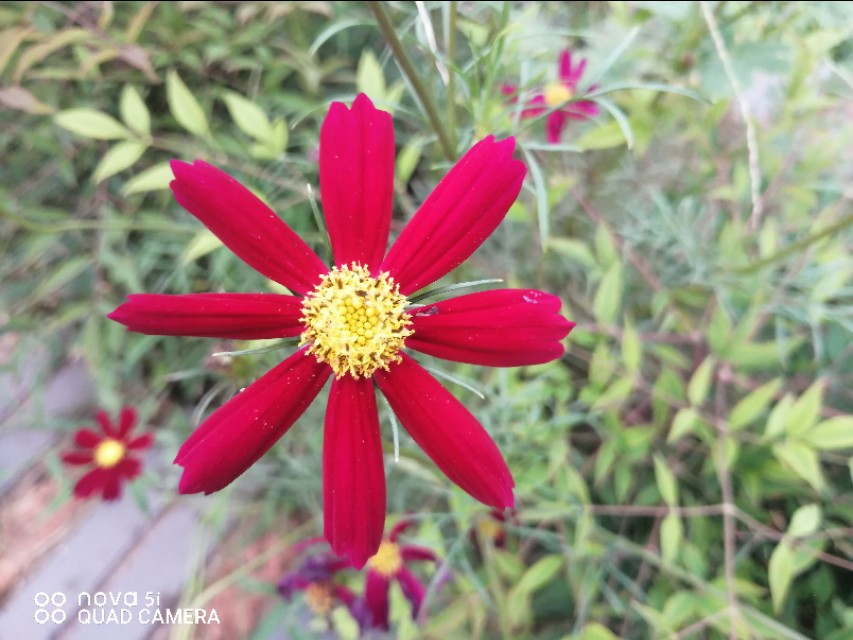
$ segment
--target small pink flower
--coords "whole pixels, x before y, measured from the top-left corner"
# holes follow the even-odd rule
[[[564,104],[576,96],[577,86],[584,72],[587,61],[581,57],[577,65],[573,67],[571,52],[564,49],[560,54],[559,63],[559,79],[546,85],[526,103],[521,114],[522,118],[538,117],[547,111],[561,105],[566,105],[549,114],[546,121],[546,135],[549,143],[559,143],[564,127],[569,119],[584,119],[597,115],[600,111],[595,102],[588,100],[577,100]],[[518,96],[518,88],[513,85],[503,85],[502,90],[505,95],[512,96],[515,101]]]
[[[88,465],[94,467],[80,478],[74,489],[74,494],[80,498],[89,498],[100,491],[103,500],[110,501],[118,499],[122,491],[122,483],[129,481],[140,474],[142,466],[140,460],[131,454],[149,448],[153,442],[153,434],[148,433],[132,438],[131,433],[137,419],[136,410],[126,406],[121,410],[118,426],[113,425],[105,412],[99,411],[96,417],[100,427],[100,433],[88,428],[79,428],[74,435],[75,449],[62,454],[61,460],[68,465]]]

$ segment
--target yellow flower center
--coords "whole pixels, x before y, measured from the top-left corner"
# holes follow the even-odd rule
[[[477,526],[478,532],[481,540],[496,541],[502,533],[502,525],[493,518],[489,516],[482,517]]]
[[[390,364],[401,361],[399,352],[404,345],[405,338],[413,333],[408,327],[412,317],[405,312],[406,298],[399,293],[399,287],[387,273],[380,274],[378,278],[371,277],[365,266],[354,263],[350,266],[334,267],[303,301],[303,316],[300,321],[306,326],[299,344],[312,343],[307,352],[331,367],[338,379],[347,373],[357,378],[370,376],[379,368],[387,370]]]
[[[97,445],[94,452],[94,461],[99,467],[106,468],[111,468],[118,464],[123,458],[126,451],[126,447],[122,442],[112,439],[106,439]]]
[[[573,96],[573,91],[567,85],[560,83],[551,83],[545,87],[544,92],[543,92],[546,105],[549,107],[556,107],[570,100]]]
[[[319,616],[326,615],[332,608],[334,604],[334,599],[331,584],[326,582],[314,583],[309,584],[305,591],[305,598],[307,603],[314,613]]]
[[[386,540],[381,543],[377,553],[368,560],[367,564],[369,568],[377,572],[387,579],[396,575],[402,567],[403,562],[400,547],[395,543]]]

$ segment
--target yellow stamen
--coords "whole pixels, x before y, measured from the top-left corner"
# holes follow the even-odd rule
[[[405,339],[413,333],[408,327],[412,317],[405,312],[406,299],[399,291],[399,287],[386,272],[372,278],[365,266],[354,263],[350,266],[334,267],[303,301],[303,316],[300,321],[306,326],[299,344],[312,343],[307,352],[331,367],[338,378],[348,374],[357,378],[370,376],[378,369],[388,370],[390,364],[401,361],[399,351],[403,347]]]
[[[309,584],[305,591],[305,598],[308,605],[316,615],[321,616],[328,614],[334,604],[334,599],[331,584],[327,582],[313,583]]]
[[[488,540],[493,542],[497,541],[503,530],[502,525],[493,518],[489,516],[483,516],[480,520],[477,526],[478,532],[481,540]]]
[[[381,542],[380,546],[376,554],[369,559],[367,563],[368,567],[377,572],[386,578],[390,578],[396,575],[402,567],[403,563],[400,547],[395,543],[386,540]]]
[[[553,83],[546,86],[543,92],[546,105],[549,107],[556,107],[570,100],[573,96],[573,92],[571,88],[561,83]]]
[[[122,442],[112,439],[106,439],[97,445],[94,452],[94,461],[99,467],[106,468],[111,468],[118,464],[125,456],[126,448]]]

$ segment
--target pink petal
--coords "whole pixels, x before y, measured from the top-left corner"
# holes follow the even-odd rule
[[[557,111],[550,113],[546,120],[546,138],[549,143],[556,144],[560,142],[562,134],[562,132],[567,120],[565,113],[561,111]]]
[[[592,117],[598,115],[600,111],[598,106],[594,101],[586,100],[580,100],[569,104],[560,111],[567,117],[573,119],[587,119]]]
[[[388,539],[392,542],[397,542],[398,538],[402,534],[414,524],[413,520],[405,518],[396,523],[391,529],[388,535]]]
[[[389,619],[389,594],[390,582],[381,574],[372,570],[368,570],[365,582],[365,590],[364,595],[370,615],[370,626],[377,629],[388,630],[390,626]]]
[[[202,161],[195,161],[192,165],[174,160],[170,164],[175,177],[170,186],[178,203],[197,218],[242,260],[265,276],[298,293],[305,293],[313,289],[327,269],[314,252],[266,205],[239,182],[224,172]]]
[[[479,501],[497,508],[511,507],[514,501],[512,476],[495,443],[471,413],[439,383],[409,356],[403,354],[401,363],[391,366],[389,371],[378,370],[373,376],[398,418],[412,437],[448,478]]]
[[[113,427],[112,422],[108,414],[104,410],[99,410],[96,415],[96,419],[100,426],[103,433],[107,436],[113,438],[117,436],[117,430]]]
[[[125,457],[114,467],[109,471],[113,471],[118,477],[130,480],[136,477],[141,473],[142,467],[140,460],[132,457]]]
[[[126,446],[128,450],[143,450],[149,448],[153,444],[154,436],[152,433],[145,433],[129,441]]]
[[[516,143],[513,137],[500,142],[489,136],[466,153],[439,183],[397,239],[380,267],[380,271],[389,271],[404,295],[430,284],[452,270],[470,256],[497,227],[518,195],[526,172],[525,165],[511,157]]]
[[[102,496],[105,501],[113,501],[118,499],[121,495],[121,475],[118,474],[115,469],[110,469],[108,470],[104,470],[102,489]]]
[[[319,173],[322,204],[335,260],[338,266],[355,262],[374,268],[379,264],[386,250],[392,210],[395,167],[395,149],[393,125],[391,114],[376,109],[366,95],[360,93],[349,111],[343,103],[333,102],[321,128]]]
[[[426,593],[426,586],[407,568],[403,566],[396,576],[404,595],[409,601],[412,606],[412,618],[416,619]]]
[[[185,468],[179,486],[180,493],[214,492],[222,489],[243,473],[273,445],[301,415],[321,389],[331,373],[331,369],[306,353],[303,347],[213,413],[205,422],[200,425],[179,450],[174,462]]]
[[[348,556],[354,568],[360,569],[379,548],[384,528],[386,501],[383,455],[374,387],[371,378],[356,379],[350,375],[333,380],[325,420],[323,464],[324,533],[335,555]]]
[[[82,476],[76,484],[74,490],[75,497],[83,498],[87,498],[91,496],[102,489],[108,480],[106,470],[99,468],[95,468]]]
[[[559,67],[559,78],[567,84],[573,86],[577,79],[575,76],[575,72],[572,67],[572,58],[570,50],[563,50],[560,54],[558,63]],[[586,60],[582,60],[579,66],[581,73]]]
[[[65,463],[71,465],[81,465],[92,464],[94,460],[91,452],[66,452],[61,455],[61,460]]]
[[[305,327],[299,322],[302,311],[302,300],[295,296],[254,293],[200,293],[179,295],[153,294],[133,294],[128,296],[128,301],[106,316],[126,326],[131,331],[152,335],[172,335],[240,339],[244,340],[298,336]]]
[[[406,545],[401,547],[401,552],[404,563],[415,561],[429,561],[438,562],[438,556],[429,548],[413,545]]]
[[[575,325],[558,314],[562,302],[558,297],[535,290],[494,290],[466,295],[420,307],[412,315],[413,335],[406,340],[406,347],[445,359],[489,366],[518,366],[543,363],[560,357],[564,350],[561,341]]]
[[[74,433],[74,443],[80,447],[89,449],[93,448],[99,444],[104,440],[104,437],[87,428],[82,428]]]
[[[123,441],[133,428],[137,420],[137,413],[135,409],[125,405],[121,410],[119,420],[119,427],[117,435]]]
[[[543,94],[539,94],[532,97],[526,104],[524,109],[521,114],[522,119],[537,117],[547,112],[549,108]]]

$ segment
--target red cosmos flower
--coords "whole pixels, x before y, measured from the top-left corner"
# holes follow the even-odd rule
[[[203,162],[172,162],[172,190],[178,202],[200,220],[246,263],[297,294],[211,293],[181,295],[135,294],[108,316],[140,333],[246,339],[299,336],[304,346],[212,414],[179,449],[175,462],[185,468],[179,486],[180,493],[217,492],[243,473],[283,435],[308,406],[334,372],[325,420],[323,455],[324,530],[332,549],[359,567],[378,550],[384,526],[385,492],[383,456],[374,382],[411,436],[453,482],[481,502],[499,509],[513,505],[513,482],[509,469],[491,438],[470,412],[402,349],[412,349],[455,361],[496,366],[528,365],[558,359],[564,350],[561,341],[574,325],[559,315],[560,299],[536,290],[500,290],[480,292],[426,305],[413,305],[405,297],[439,279],[470,256],[501,221],[520,190],[527,169],[513,157],[514,139],[498,142],[491,136],[479,142],[448,172],[385,255],[392,213],[395,144],[391,114],[377,110],[366,96],[360,94],[349,111],[343,103],[333,103],[320,131],[320,190],[335,263],[331,269],[265,204],[230,176]]]
[[[426,586],[420,580],[406,565],[411,562],[426,561],[438,562],[438,557],[432,550],[419,546],[398,544],[398,538],[412,523],[406,519],[394,526],[388,536],[382,541],[376,554],[367,561],[367,572],[364,596],[370,616],[370,627],[389,630],[389,591],[392,581],[396,580],[412,607],[412,618],[416,620],[426,592]]]
[[[147,433],[131,439],[131,432],[137,420],[136,410],[126,406],[121,409],[118,427],[112,424],[108,415],[101,410],[96,417],[102,433],[86,428],[79,428],[74,435],[75,450],[62,454],[61,458],[67,465],[89,465],[94,467],[80,478],[74,489],[74,494],[81,498],[88,498],[99,491],[103,499],[108,501],[117,500],[121,496],[122,482],[134,479],[141,471],[141,462],[130,452],[139,452],[151,446],[153,442],[153,434]]]
[[[555,82],[547,84],[542,91],[531,98],[522,111],[522,118],[538,117],[550,109],[562,105],[573,98],[576,93],[577,86],[584,72],[587,61],[582,58],[576,66],[572,67],[572,58],[570,50],[562,50],[559,59],[559,79]],[[546,121],[546,136],[549,143],[559,143],[562,132],[568,120],[589,118],[598,114],[599,109],[595,102],[587,100],[579,100],[571,102],[549,114]],[[505,85],[501,88],[504,94],[518,97],[518,88],[513,85]]]
[[[278,592],[287,600],[292,600],[297,591],[304,592],[306,602],[315,615],[328,618],[337,603],[344,604],[362,629],[368,628],[369,618],[363,599],[358,597],[348,588],[336,581],[337,574],[350,568],[349,561],[327,553],[322,555],[308,557],[297,570],[286,575],[277,585]]]

